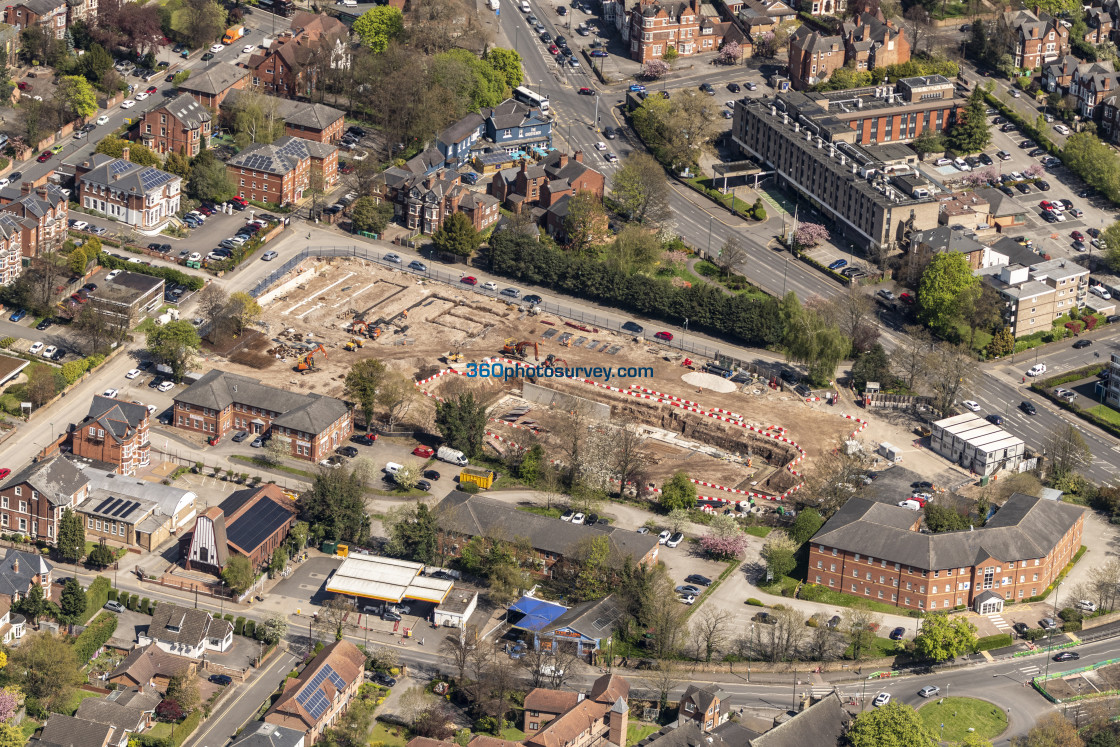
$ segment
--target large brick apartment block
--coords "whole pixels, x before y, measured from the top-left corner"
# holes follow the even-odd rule
[[[1081,546],[1085,510],[1077,506],[1016,493],[1012,495],[983,528],[935,534],[919,533],[923,515],[906,508],[857,498],[851,499],[812,537],[807,581],[849,594],[906,608],[933,612],[968,606],[983,614],[1001,612],[1005,601],[1019,601],[1043,593]]]
[[[433,173],[414,173],[406,168],[391,167],[382,173],[374,189],[377,199],[392,202],[394,209],[394,219],[414,231],[430,234],[438,230],[449,216],[457,212],[465,214],[478,232],[496,223],[500,216],[497,198],[470,188],[462,183],[460,172],[445,168]]]
[[[6,194],[0,194],[0,216],[6,216],[0,224],[4,226],[8,247],[19,264],[19,255],[25,258],[31,258],[59,249],[66,236],[68,217],[68,199],[58,186],[51,184],[36,187],[33,182],[24,181],[18,187],[14,185],[5,190]],[[12,268],[17,276],[20,268]],[[7,219],[14,218],[14,224]]]
[[[248,60],[252,87],[283,98],[310,95],[319,87],[317,57],[328,56],[327,63],[333,68],[349,66],[349,54],[347,44],[349,30],[341,21],[329,15],[300,12],[293,15],[290,30],[277,36],[268,49],[253,53]]]
[[[146,112],[140,122],[140,139],[143,144],[161,154],[176,153],[190,157],[197,156],[201,149],[210,142],[212,116],[209,110],[188,93],[182,93],[174,99]]]
[[[72,433],[71,446],[74,455],[114,464],[121,474],[134,475],[137,469],[146,465],[150,462],[149,413],[146,406],[95,395],[86,418],[76,425]]]
[[[997,28],[994,34],[994,38],[1008,38],[1013,46],[1006,51],[1011,54],[1016,67],[1025,70],[1032,70],[1070,52],[1069,30],[1056,18],[1042,11],[1039,6],[1035,6],[1033,11],[1025,9],[1004,12],[997,20]]]
[[[325,180],[333,184],[337,170],[337,149],[333,146],[311,142],[289,136],[285,136],[270,144],[257,144],[242,151],[227,162],[227,171],[242,198],[279,205],[285,205],[301,201],[309,186],[312,161],[316,160]]]
[[[731,33],[736,41],[744,41],[742,35],[732,23],[720,21],[718,17],[705,15],[699,0],[677,1],[641,0],[630,12],[629,38],[631,58],[642,63],[661,58],[668,49],[674,48],[680,56],[717,52],[722,45],[726,34]]]
[[[240,430],[272,438],[280,437],[289,439],[292,457],[318,461],[333,453],[352,434],[353,426],[350,409],[344,401],[317,394],[301,394],[265,385],[253,379],[213,369],[175,397],[173,426],[210,436],[219,436],[223,439]]]
[[[284,683],[284,691],[264,716],[265,722],[304,733],[307,746],[313,744],[321,738],[325,730],[335,724],[343,715],[364,679],[365,656],[354,644],[342,639],[326,646],[307,666],[299,677],[286,679]]]

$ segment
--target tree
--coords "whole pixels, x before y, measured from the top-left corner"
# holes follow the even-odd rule
[[[741,265],[745,265],[750,256],[737,234],[729,234],[717,255],[717,263],[726,276],[736,273]]]
[[[931,532],[938,533],[949,531],[959,531],[968,528],[971,522],[967,515],[963,515],[952,507],[931,501],[924,506],[924,516],[926,524]]]
[[[40,585],[36,584],[31,587],[28,593],[13,606],[13,609],[28,618],[33,626],[37,625],[38,618],[48,609],[49,602],[45,597],[44,591]]]
[[[613,177],[611,193],[621,212],[634,222],[643,223],[648,219],[656,224],[667,221],[671,215],[668,181],[664,170],[654,157],[645,152],[633,151],[624,161]]]
[[[657,80],[664,76],[670,72],[670,67],[668,63],[660,59],[651,59],[646,62],[639,72],[639,76],[647,80]]]
[[[958,399],[958,395],[969,387],[976,372],[975,360],[968,348],[962,345],[955,346],[942,343],[926,356],[923,363],[927,386],[933,391],[934,406],[943,417],[948,416]]]
[[[240,93],[235,104],[231,109],[229,118],[231,122],[235,141],[239,148],[245,148],[254,143],[271,143],[284,134],[284,119],[279,109],[278,100],[250,90]]]
[[[876,343],[872,349],[858,356],[851,368],[853,384],[857,390],[862,390],[868,381],[880,382],[887,389],[894,380],[891,370],[890,361],[881,343]]]
[[[987,147],[991,140],[990,126],[986,113],[987,106],[982,86],[976,86],[970,95],[966,107],[948,127],[945,139],[948,145],[957,153],[966,154],[980,151]]]
[[[274,549],[268,568],[271,577],[279,576],[283,571],[287,564],[288,559],[288,555],[284,546],[279,546]]]
[[[147,336],[147,348],[157,362],[171,367],[173,380],[180,383],[191,363],[193,356],[200,348],[200,339],[197,332],[191,323],[185,320],[169,322],[150,331]]]
[[[505,79],[507,86],[511,90],[521,85],[524,78],[522,67],[522,59],[518,51],[497,47],[492,47],[486,53],[483,58],[491,67],[501,73]]]
[[[98,109],[96,93],[91,85],[83,76],[62,76],[55,91],[55,98],[64,114],[66,120],[78,118],[84,119],[95,113]]]
[[[188,194],[195,199],[212,201],[216,203],[223,202],[237,194],[237,188],[229,174],[225,164],[210,149],[203,149],[191,162],[190,178],[187,183]]]
[[[23,696],[18,687],[10,685],[0,690],[0,722],[7,722],[13,717],[20,707],[23,700]],[[0,747],[9,747],[10,743],[4,741],[4,736],[0,734]],[[13,747],[20,747],[20,743],[16,743]]]
[[[862,712],[854,721],[846,736],[852,747],[936,747],[938,740],[911,707],[897,702],[892,702],[882,707]]]
[[[911,143],[911,147],[923,158],[928,154],[942,152],[945,150],[945,143],[941,133],[932,129],[924,129],[919,136]]]
[[[964,737],[957,745],[957,747],[993,747],[993,746],[990,740],[983,739],[974,733],[966,733]]]
[[[814,247],[823,242],[827,241],[830,235],[828,229],[823,225],[804,221],[798,223],[798,228],[793,237],[793,244],[796,249],[805,249]]]
[[[234,293],[230,296],[228,314],[235,324],[239,334],[244,333],[245,328],[259,317],[262,311],[258,302],[248,292],[240,291]]]
[[[64,511],[59,523],[57,545],[58,552],[61,559],[70,563],[77,563],[85,554],[85,542],[84,521],[68,506]]]
[[[586,190],[579,190],[576,195],[570,198],[568,205],[568,213],[564,222],[564,231],[568,248],[575,251],[582,251],[602,242],[606,237],[608,230],[608,219],[601,201],[593,192]]]
[[[473,392],[462,393],[453,400],[437,403],[436,408],[435,424],[447,445],[462,452],[469,457],[476,457],[481,452],[483,439],[485,435],[487,418],[485,406],[476,399]]]
[[[182,153],[176,152],[169,153],[163,165],[163,170],[181,177],[183,180],[188,180],[190,176],[191,164],[190,159]]]
[[[407,414],[419,396],[415,387],[411,381],[401,374],[394,372],[390,372],[380,386],[377,395],[377,403],[386,409],[386,423],[391,428],[400,422]]]
[[[440,651],[458,671],[457,683],[462,686],[473,654],[480,644],[477,628],[472,624],[461,628],[458,633],[445,636],[440,646]]]
[[[935,662],[947,661],[974,649],[977,639],[975,626],[963,617],[949,618],[945,613],[931,613],[922,620],[921,629],[915,640],[915,653],[920,657]]]
[[[661,507],[667,512],[676,509],[690,510],[696,507],[696,488],[684,471],[677,471],[663,486],[660,501]]]
[[[764,33],[756,35],[753,40],[754,51],[753,56],[760,59],[771,59],[777,56],[780,47],[777,41],[777,37],[773,31],[769,31]]]
[[[73,649],[64,636],[41,631],[24,638],[20,646],[11,650],[11,660],[8,670],[18,681],[25,695],[37,698],[44,710],[53,711],[66,701],[77,684],[84,679]]]
[[[1120,222],[1116,222],[1110,226],[1105,230],[1100,238],[1103,243],[1108,247],[1105,255],[1106,261],[1110,268],[1115,272],[1120,272]]]
[[[393,217],[393,207],[391,203],[384,201],[378,202],[372,197],[367,196],[358,198],[351,206],[349,213],[354,231],[371,233],[379,235],[384,231]]]
[[[993,335],[992,339],[986,349],[987,358],[995,359],[1009,355],[1014,351],[1015,341],[1014,335],[1008,327],[1002,327]]]
[[[774,581],[787,575],[796,567],[796,554],[799,547],[788,533],[777,529],[769,534],[760,554],[762,558],[766,563],[769,574]]]
[[[943,334],[950,330],[960,317],[961,297],[980,282],[973,274],[965,256],[958,252],[947,252],[934,255],[920,280],[917,309],[918,318],[932,329]]]
[[[383,523],[384,528],[390,539],[388,550],[394,556],[431,565],[437,562],[439,557],[437,536],[438,532],[436,517],[425,503],[418,501],[411,505],[402,506],[391,509]]]
[[[728,560],[740,556],[747,547],[747,537],[740,527],[736,519],[726,515],[718,515],[713,517],[708,527],[708,531],[701,539],[701,547],[710,555],[719,560]]]
[[[905,384],[908,390],[913,391],[919,380],[923,377],[930,347],[932,346],[932,339],[930,333],[923,327],[919,325],[908,325],[903,328],[904,334],[891,356],[892,367]]]
[[[369,519],[365,511],[362,484],[352,473],[342,469],[322,470],[315,478],[311,489],[301,494],[298,503],[301,518],[323,532],[324,537],[333,541],[340,540],[348,542],[364,540],[368,536]]]
[[[168,683],[165,697],[176,702],[186,715],[197,709],[200,702],[200,696],[197,676],[185,670],[171,677]]]
[[[117,559],[117,555],[109,546],[102,543],[95,546],[88,555],[87,562],[92,566],[99,569],[104,568],[114,563]]]
[[[794,522],[787,531],[790,538],[799,546],[809,541],[820,529],[824,525],[824,520],[818,511],[810,508],[801,510]]]
[[[283,614],[277,613],[273,613],[265,620],[256,626],[255,630],[255,634],[258,639],[266,645],[272,645],[277,643],[285,637],[288,627],[288,620]]]
[[[113,68],[114,62],[112,57],[102,45],[94,43],[79,59],[79,66],[82,73],[87,79],[100,82],[105,74]]]
[[[724,44],[721,48],[717,57],[717,61],[721,64],[728,65],[732,65],[737,64],[741,61],[743,54],[742,48],[738,42],[732,41]]]
[[[1039,720],[1026,736],[1016,737],[1011,740],[1012,747],[1079,747],[1084,744],[1074,724],[1058,713],[1052,713]]]
[[[862,661],[873,645],[876,637],[873,628],[877,628],[881,623],[881,618],[862,605],[845,609],[843,613],[842,631],[847,635],[851,651],[851,658],[856,661]]]
[[[153,166],[157,167],[162,165],[162,159],[149,148],[139,143],[128,141],[112,135],[108,135],[100,141],[96,147],[95,152],[122,159],[124,147],[129,147],[130,151],[129,160],[141,166]]]
[[[786,323],[782,346],[790,359],[808,366],[810,380],[818,384],[824,384],[834,379],[837,365],[850,352],[851,342],[836,325],[832,324],[826,315],[814,308],[801,308],[795,294],[791,291],[782,302]]]
[[[222,569],[221,576],[224,583],[239,597],[243,594],[252,586],[256,575],[249,559],[241,555],[231,555],[228,559],[226,567]]]
[[[265,444],[263,458],[267,461],[274,465],[282,464],[283,460],[291,456],[291,439],[285,436],[274,433]]]
[[[705,662],[711,662],[715,652],[725,642],[727,635],[726,625],[728,618],[724,613],[711,606],[707,606],[696,616],[693,628],[695,639],[699,647],[703,652]]]
[[[1068,423],[1051,431],[1046,441],[1044,450],[1051,463],[1050,472],[1052,482],[1057,483],[1062,481],[1091,464],[1092,454],[1078,428]]]
[[[375,407],[378,391],[385,379],[387,370],[383,363],[375,359],[363,359],[352,366],[345,379],[345,393],[357,401],[363,413],[367,429],[373,422]]]
[[[772,624],[758,625],[757,654],[772,662],[776,662],[788,659],[795,659],[799,656],[806,629],[804,616],[797,610],[789,608],[774,611],[771,616]]]
[[[60,598],[61,620],[69,624],[75,624],[84,620],[87,604],[86,594],[79,581],[72,577],[66,580]]]
[[[432,236],[432,240],[437,249],[464,257],[472,256],[481,242],[481,237],[468,216],[462,212],[455,212],[443,221],[442,225]]]
[[[403,17],[401,10],[388,5],[372,8],[354,21],[352,28],[364,44],[376,54],[384,52],[391,41],[401,36],[404,30]]]

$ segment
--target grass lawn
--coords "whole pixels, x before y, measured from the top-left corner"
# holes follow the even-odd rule
[[[20,723],[19,726],[26,741],[31,738],[36,730],[43,724],[29,717],[25,717]]]
[[[628,723],[626,743],[627,747],[635,744],[651,734],[659,730],[658,726],[653,724],[635,723]]]
[[[378,720],[369,736],[369,742],[380,742],[386,747],[404,747],[411,738],[410,732],[405,728],[400,726],[388,724]]]
[[[1097,405],[1085,411],[1091,413],[1115,425],[1120,426],[1120,412],[1106,405]]]
[[[684,265],[672,268],[668,267],[662,267],[656,272],[657,277],[668,278],[676,277],[695,285],[702,285],[703,281],[698,277],[689,271]]]
[[[501,738],[506,740],[520,742],[525,740],[527,736],[525,732],[513,727],[509,727],[501,730]]]
[[[308,478],[313,478],[316,476],[314,473],[280,464],[274,464],[263,458],[259,457],[253,457],[235,454],[229,458],[263,468],[276,470]],[[211,474],[207,470],[206,474]]]
[[[71,695],[59,708],[59,712],[68,715],[73,715],[77,710],[84,699],[94,697],[101,697],[100,695],[82,690],[76,689]]]
[[[918,715],[926,726],[937,736],[947,742],[957,742],[964,739],[970,727],[975,728],[975,735],[983,739],[992,739],[1004,731],[1008,724],[1007,715],[1003,710],[989,702],[973,698],[957,697],[948,697],[927,704],[917,711]],[[944,723],[944,730],[940,727]]]
[[[519,506],[518,510],[554,518],[560,518],[563,512],[561,509],[556,507],[550,508],[543,506]]]
[[[902,650],[896,641],[890,639],[876,636],[872,641],[870,648],[865,652],[864,657],[870,659],[890,657],[895,655]],[[845,658],[851,658],[852,648],[850,645],[845,652]]]
[[[99,543],[88,541],[85,544],[85,552],[87,557]],[[117,548],[109,546],[111,550],[113,550],[117,559],[118,559],[127,553],[127,549],[123,548]]]
[[[749,535],[764,538],[771,532],[772,528],[767,526],[751,526],[746,528],[745,532]]]

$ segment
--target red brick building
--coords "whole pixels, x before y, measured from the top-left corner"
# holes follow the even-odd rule
[[[806,90],[828,78],[833,71],[845,65],[845,50],[843,38],[839,36],[827,36],[803,24],[790,36],[789,43],[788,64],[789,76],[793,89]]]
[[[180,541],[180,557],[185,559],[185,568],[219,574],[231,556],[238,555],[248,558],[255,570],[263,570],[271,561],[274,551],[283,544],[296,520],[295,505],[280,487],[274,484],[267,484],[257,488],[236,491],[218,505],[210,508],[196,518],[193,531],[185,534]]]
[[[299,202],[308,188],[312,157],[308,141],[286,136],[270,144],[257,144],[242,151],[227,162],[227,171],[242,198],[278,205],[284,205]],[[332,157],[321,153],[321,168],[332,169],[337,174],[337,149]]]
[[[911,49],[904,28],[894,26],[892,22],[884,20],[881,15],[877,16],[869,13],[864,13],[856,16],[853,21],[841,24],[841,32],[845,47],[845,64],[854,63],[856,70],[871,70],[910,61]]]
[[[234,91],[244,89],[248,84],[250,72],[245,68],[222,62],[215,62],[202,71],[194,74],[179,85],[179,90],[192,96],[201,104],[213,110],[218,110],[227,96]]]
[[[95,395],[86,418],[74,428],[71,438],[72,451],[75,455],[117,465],[119,474],[134,475],[138,469],[150,463],[149,413],[146,406]]]
[[[60,39],[64,38],[67,28],[68,6],[66,0],[25,0],[24,2],[7,6],[5,10],[5,22],[19,30],[40,26],[48,30],[54,38]]]
[[[194,158],[210,141],[212,116],[209,110],[188,93],[183,93],[175,98],[145,113],[139,124],[140,139],[143,144],[161,154],[176,153]]]
[[[280,98],[255,91],[247,94],[237,90],[232,90],[224,97],[221,107],[222,122],[231,127],[240,102],[245,101],[241,96],[248,96],[250,101],[255,99],[265,111],[274,112],[276,116],[284,120],[286,134],[300,139],[324,143],[338,143],[344,131],[344,112],[322,104]]]
[[[314,394],[307,395],[267,386],[255,380],[213,369],[174,398],[173,426],[206,435],[226,438],[241,430],[268,438],[284,438],[290,441],[291,456],[317,462],[330,455],[348,439],[354,429],[349,406],[341,400]]]
[[[14,224],[4,222],[9,228],[8,244],[18,263],[18,255],[29,258],[36,257],[45,252],[59,249],[66,236],[68,221],[68,199],[58,186],[51,184],[36,187],[32,182],[25,181],[20,184],[20,196],[16,198],[0,197],[0,215],[7,214],[15,219]]]
[[[264,716],[263,721],[305,733],[305,745],[312,745],[322,737],[324,731],[340,720],[364,679],[365,656],[354,644],[341,639],[325,647],[307,666],[299,677],[286,679],[284,683],[284,691]]]
[[[1070,50],[1069,31],[1058,19],[1042,11],[1039,6],[1035,6],[1033,11],[1022,9],[1003,13],[998,19],[994,38],[1006,38],[1012,40],[1012,47],[1006,51],[1011,54],[1016,68],[1026,70],[1032,70],[1063,55],[1068,54]]]
[[[671,47],[681,56],[717,52],[723,44],[726,35],[731,34],[729,39],[743,43],[746,39],[734,24],[704,15],[699,0],[677,1],[642,0],[630,11],[628,33],[631,59],[644,63],[661,57]]]
[[[584,157],[582,151],[577,151],[571,156],[562,152],[555,152],[535,164],[524,161],[517,167],[503,170],[494,176],[490,185],[491,194],[515,212],[519,212],[526,206],[538,206],[547,209],[565,195],[573,196],[580,191],[589,191],[601,199],[605,189],[605,176],[584,163]]]
[[[812,537],[807,582],[905,608],[932,612],[970,606],[980,613],[1000,612],[1004,602],[1020,601],[1043,593],[1080,548],[1085,512],[1078,506],[1015,493],[984,526],[971,531],[919,534],[923,515],[902,507],[855,498],[851,499]]]
[[[391,202],[394,207],[394,219],[414,231],[428,234],[435,233],[452,213],[461,212],[467,216],[476,230],[481,231],[495,223],[500,217],[498,202],[494,197],[472,189],[462,183],[460,173],[450,169],[442,169],[431,174],[416,174],[404,168],[391,167],[380,175],[373,192],[375,199]]]
[[[74,508],[89,495],[89,481],[80,469],[62,455],[30,464],[9,476],[0,486],[0,531],[17,533],[53,542],[57,536],[58,522],[65,508]]]
[[[318,80],[322,66],[337,67],[349,66],[348,29],[341,21],[329,15],[300,12],[293,15],[291,30],[279,35],[268,49],[251,54],[248,63],[252,87],[283,98],[309,96],[318,86]]]

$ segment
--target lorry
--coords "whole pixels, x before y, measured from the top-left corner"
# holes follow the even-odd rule
[[[236,26],[228,29],[222,39],[222,44],[232,44],[244,36],[245,32],[245,26]]]
[[[467,466],[468,460],[462,452],[446,446],[441,446],[436,453],[437,459],[460,466]]]

